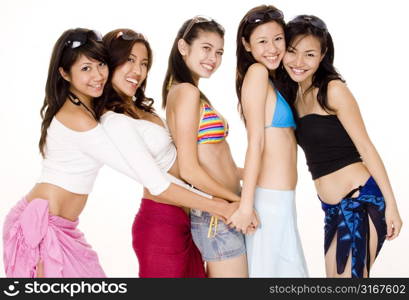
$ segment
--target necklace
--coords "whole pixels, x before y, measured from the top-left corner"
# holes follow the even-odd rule
[[[97,119],[95,113],[85,104],[74,94],[71,92],[69,92],[69,96],[68,94],[70,100],[74,105],[78,106],[82,105],[94,118],[95,120]]]

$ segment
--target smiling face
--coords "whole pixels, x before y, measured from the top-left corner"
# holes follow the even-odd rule
[[[147,76],[149,60],[148,56],[148,52],[146,47],[143,43],[137,42],[133,46],[130,54],[126,62],[116,68],[113,73],[112,80],[112,85],[116,92],[127,97],[131,97],[134,96],[137,90],[143,83]]]
[[[262,64],[269,70],[273,70],[277,69],[285,53],[285,46],[284,31],[281,25],[274,21],[272,21],[267,23],[257,26],[251,34],[248,43],[243,37],[242,42],[246,50],[251,53],[254,59],[258,62]]]
[[[289,75],[294,81],[299,83],[306,82],[310,83],[314,74],[317,70],[325,54],[321,54],[321,48],[320,41],[315,37],[311,35],[305,36],[298,36],[294,38],[293,42],[289,46],[283,60],[283,64],[285,68]]]
[[[189,46],[183,39],[179,40],[178,47],[184,61],[191,72],[193,79],[197,82],[201,78],[209,78],[217,69],[220,66],[222,59],[224,43],[224,39],[217,33],[211,32],[200,31],[198,37]]]
[[[88,57],[84,55],[80,55],[76,61],[72,65],[68,73],[64,71],[61,67],[59,69],[61,76],[70,83],[70,91],[78,97],[83,100],[90,100],[93,98],[98,97],[102,95],[103,89],[108,77],[108,66],[104,63]]]

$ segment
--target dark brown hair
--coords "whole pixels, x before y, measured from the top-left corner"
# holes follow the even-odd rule
[[[39,142],[39,148],[43,157],[45,157],[44,145],[46,144],[47,130],[53,118],[66,101],[69,93],[70,83],[63,78],[59,71],[60,66],[65,72],[69,73],[72,66],[81,55],[94,59],[101,62],[108,63],[108,56],[104,46],[99,40],[94,31],[82,28],[66,30],[60,37],[55,44],[51,56],[45,90],[45,97],[43,105],[40,112],[42,118],[41,131],[41,136]],[[76,48],[71,47],[70,41],[78,35],[82,35],[86,36],[86,40],[84,44]]]
[[[178,48],[178,41],[183,38],[190,46],[199,36],[199,32],[213,32],[218,34],[224,39],[224,29],[216,21],[212,20],[204,22],[200,22],[192,24],[194,18],[185,21],[179,30],[174,41],[169,57],[167,70],[162,88],[162,107],[165,108],[166,106],[169,84],[170,80],[180,83],[190,83],[195,85],[191,72],[184,61],[182,56]],[[200,91],[200,97],[205,100],[208,101],[207,97]],[[189,25],[190,27],[188,32],[185,31]]]
[[[149,43],[143,35],[130,29],[116,29],[104,35],[103,42],[109,54],[109,64],[110,74],[102,96],[94,100],[94,108],[98,120],[99,120],[105,109],[114,111],[120,113],[125,113],[136,119],[139,118],[135,111],[135,107],[142,110],[150,113],[154,113],[154,109],[153,106],[154,100],[145,96],[145,92],[147,81],[147,77],[136,91],[135,96],[136,97],[135,101],[126,101],[113,87],[111,79],[116,68],[127,62],[133,47],[137,43],[141,43],[146,47],[148,54],[148,65],[147,70],[149,71],[152,65],[153,54]]]
[[[242,118],[245,123],[245,118],[243,114],[241,96],[241,91],[244,78],[247,71],[250,66],[256,62],[252,54],[246,50],[243,44],[242,38],[249,43],[250,41],[250,37],[254,30],[259,26],[266,23],[273,21],[281,25],[284,32],[285,24],[284,19],[281,11],[275,7],[271,5],[260,5],[249,10],[242,19],[239,24],[236,41],[236,54],[237,58],[236,73],[236,92],[238,99],[238,109]],[[256,14],[264,14],[270,12],[277,12],[277,17],[273,18],[267,18],[254,23],[248,22],[249,18]],[[273,75],[270,71],[270,78],[274,81]]]

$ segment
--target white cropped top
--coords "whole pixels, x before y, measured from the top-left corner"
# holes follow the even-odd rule
[[[80,132],[69,129],[54,117],[47,131],[45,154],[42,172],[38,182],[50,183],[61,187],[71,192],[81,194],[90,194],[99,169],[105,164],[122,173],[134,179],[145,187],[154,195],[158,195],[168,188],[171,182],[179,182],[176,178],[166,173],[172,166],[176,158],[176,149],[167,129],[149,121],[133,119],[125,115],[107,111],[101,118],[101,123],[92,129],[84,132]]]

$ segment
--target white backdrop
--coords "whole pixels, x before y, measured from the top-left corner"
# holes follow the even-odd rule
[[[264,2],[251,0],[224,1],[214,0],[193,1],[189,0],[162,1],[158,0],[144,1],[128,0],[57,1],[1,0],[0,5],[0,146],[0,190],[1,194],[0,219],[1,224],[7,212],[33,185],[39,175],[41,158],[37,147],[40,131],[39,111],[43,101],[46,76],[51,50],[58,36],[67,28],[82,27],[100,30],[103,34],[118,27],[128,27],[145,34],[151,44],[154,54],[153,67],[148,78],[147,95],[156,98],[155,107],[164,115],[160,108],[161,85],[166,68],[168,55],[177,30],[186,19],[198,14],[211,16],[226,28],[225,51],[222,65],[212,78],[201,83],[202,89],[229,121],[231,129],[228,139],[236,162],[242,167],[246,148],[244,127],[236,110],[237,101],[234,88],[235,68],[235,36],[239,21],[249,9]],[[393,242],[386,242],[372,271],[373,277],[409,277],[407,218],[409,205],[408,176],[408,95],[407,90],[408,52],[407,16],[403,1],[371,1],[277,0],[271,3],[283,11],[287,21],[299,14],[315,14],[326,22],[335,42],[335,63],[358,101],[370,135],[388,170],[404,223],[401,236]],[[108,277],[135,277],[138,273],[138,264],[131,245],[131,224],[138,208],[142,189],[130,179],[107,168],[103,168],[98,176],[95,187],[81,216],[80,228],[99,255]],[[325,277],[323,253],[323,216],[310,175],[307,171],[303,153],[299,151],[299,183],[297,189],[298,222],[311,277]],[[3,262],[0,261],[0,276],[4,276]]]

